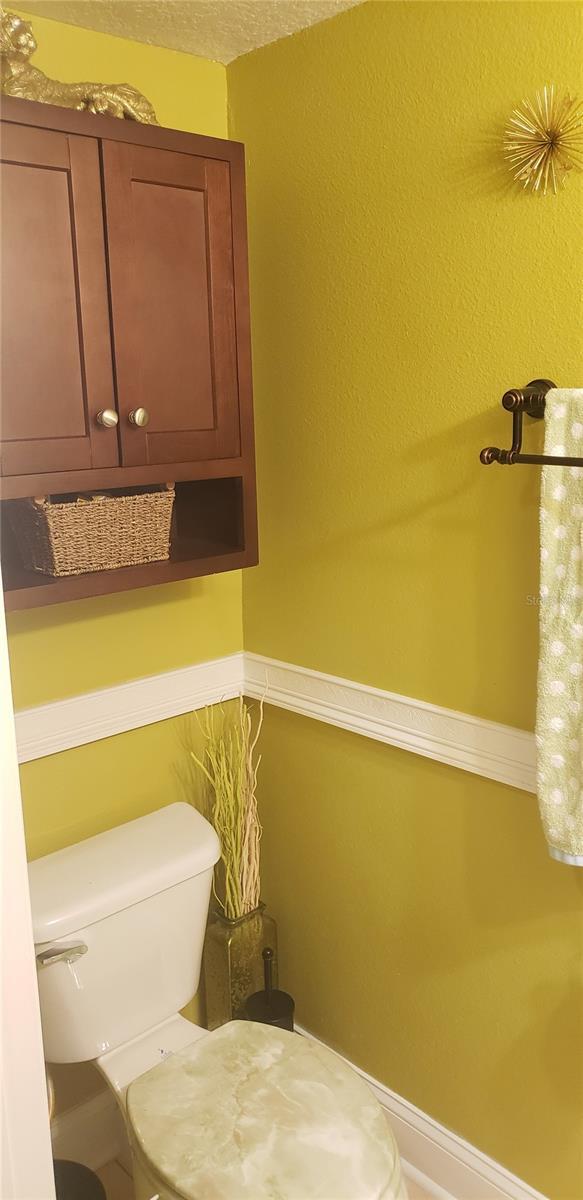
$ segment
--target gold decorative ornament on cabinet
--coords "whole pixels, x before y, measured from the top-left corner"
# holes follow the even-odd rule
[[[23,20],[16,14],[0,8],[0,67],[1,91],[6,95],[150,124],[157,124],[157,118],[152,105],[138,90],[127,84],[102,84],[89,82],[63,83],[51,79],[29,61],[37,47],[31,23]]]

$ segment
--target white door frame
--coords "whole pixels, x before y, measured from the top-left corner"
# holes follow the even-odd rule
[[[0,1194],[3,1200],[55,1200],[55,1194],[45,1073],[29,894],[27,868],[4,610],[0,602],[0,786],[1,808],[1,991],[0,1058],[2,1065],[1,1093]]]

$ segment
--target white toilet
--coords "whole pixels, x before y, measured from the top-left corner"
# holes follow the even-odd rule
[[[213,867],[219,856],[218,837],[205,819],[187,804],[177,803],[30,863],[29,872],[45,1055],[48,1063],[72,1063],[93,1060],[113,1090],[123,1111],[133,1156],[136,1200],[255,1200],[273,1197],[295,1200],[401,1200],[405,1195],[397,1148],[382,1109],[360,1078],[329,1050],[293,1033],[249,1022],[232,1022],[211,1034],[178,1015],[198,989]]]

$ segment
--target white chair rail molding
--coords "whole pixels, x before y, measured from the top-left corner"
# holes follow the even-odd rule
[[[242,652],[17,712],[16,723],[19,761],[23,763],[240,696],[263,697],[268,703],[401,749],[535,793],[535,741],[532,733],[321,672],[247,652]]]

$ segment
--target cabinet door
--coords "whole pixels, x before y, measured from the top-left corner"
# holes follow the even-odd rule
[[[94,139],[9,123],[2,126],[1,197],[2,212],[1,445],[2,474],[11,475],[115,466],[119,461],[117,430],[98,424],[97,413],[114,407],[114,400],[98,144]]]
[[[123,464],[165,464],[237,456],[240,452],[231,213],[230,163],[120,142],[103,142],[104,181],[114,349]],[[140,408],[148,410],[148,425],[140,429],[130,421],[130,413]]]

